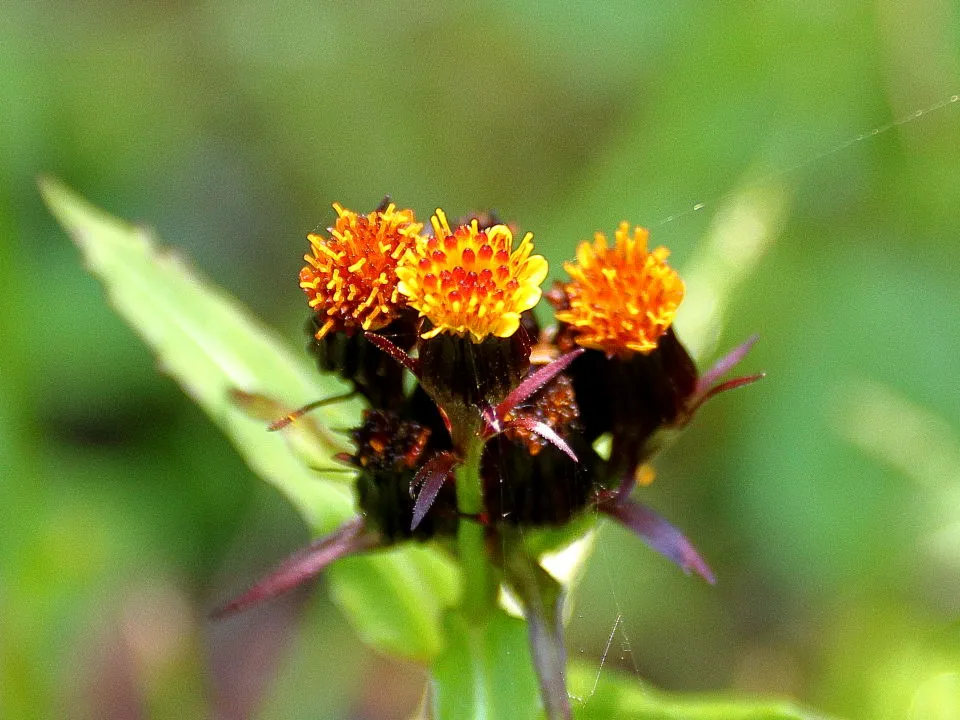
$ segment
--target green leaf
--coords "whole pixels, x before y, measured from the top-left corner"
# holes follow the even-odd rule
[[[929,678],[920,685],[913,698],[910,708],[909,720],[960,720],[960,672],[944,672]]]
[[[624,676],[610,670],[577,665],[568,669],[569,690],[574,698],[574,715],[579,720],[626,718],[633,720],[827,720],[826,716],[805,711],[788,702],[747,700],[725,697],[699,697],[666,693],[647,686],[635,677]]]
[[[203,280],[175,253],[160,249],[145,229],[123,223],[97,210],[54,180],[43,180],[40,186],[49,208],[82,250],[89,270],[103,282],[115,308],[157,354],[162,369],[174,378],[224,431],[253,470],[280,489],[318,532],[330,530],[352,514],[350,490],[341,483],[323,482],[292,449],[284,433],[268,433],[262,420],[253,418],[229,399],[234,389],[260,393],[294,407],[314,399],[344,391],[343,384],[333,377],[321,378],[280,343],[273,333],[256,321],[235,300]],[[337,406],[324,409],[323,423],[343,426],[355,422],[357,409]],[[328,453],[341,449],[329,440]]]
[[[534,674],[525,623],[496,609],[482,623],[472,622],[459,613],[450,613],[445,624],[447,647],[431,667],[434,715],[439,720],[465,720],[510,718],[514,720],[525,720],[542,716],[537,680]]]
[[[217,423],[253,470],[284,493],[318,534],[329,531],[356,513],[352,488],[343,481],[352,477],[331,461],[334,453],[349,447],[322,427],[343,427],[358,424],[360,403],[340,403],[314,411],[317,424],[299,423],[284,432],[267,433],[263,414],[341,393],[348,388],[335,376],[319,376],[305,357],[295,354],[235,300],[199,276],[176,253],[159,248],[145,229],[122,222],[96,209],[55,180],[46,179],[39,183],[45,202],[82,251],[89,269],[102,281],[115,308],[157,354],[160,365]],[[392,652],[424,658],[439,651],[441,607],[455,602],[460,582],[452,562],[427,548],[406,547],[352,560],[352,570],[335,573],[336,596],[345,599],[343,607],[359,633],[373,645]],[[242,409],[232,397],[237,390],[255,394],[262,402],[259,414],[251,401]],[[417,589],[417,600],[382,591],[384,587]]]
[[[427,547],[420,545],[407,545],[369,556],[349,558],[339,562],[328,570],[327,579],[331,593],[338,605],[350,614],[363,638],[385,651],[427,662],[442,650],[445,639],[440,625],[446,609],[459,601],[460,581],[458,568],[454,561]]]

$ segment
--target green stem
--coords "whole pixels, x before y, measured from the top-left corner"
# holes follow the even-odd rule
[[[458,546],[464,581],[463,609],[466,615],[474,619],[480,619],[495,605],[498,583],[495,577],[495,572],[488,559],[486,549],[486,531],[483,525],[471,518],[482,513],[484,509],[480,465],[484,442],[476,435],[467,444],[466,453],[463,464],[456,470],[456,486],[458,510],[463,516],[460,521],[458,531]]]
[[[572,714],[566,683],[566,653],[564,645],[562,615],[563,592],[559,583],[542,568],[534,557],[529,554],[520,534],[511,532],[507,539],[509,548],[505,553],[505,574],[506,582],[521,600],[526,618],[532,658],[538,679],[547,717],[551,720],[571,720]]]

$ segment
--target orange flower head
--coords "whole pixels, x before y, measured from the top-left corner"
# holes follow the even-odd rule
[[[549,267],[543,256],[533,255],[532,233],[527,233],[514,251],[512,231],[505,225],[500,224],[481,230],[476,220],[452,230],[443,211],[438,209],[432,220],[434,236],[418,238],[414,247],[407,251],[396,270],[399,281],[398,288],[409,304],[434,325],[422,338],[428,339],[442,332],[470,336],[477,344],[490,335],[503,338],[513,335],[519,327],[521,313],[535,306],[541,297],[541,286]]]
[[[308,264],[300,271],[300,286],[308,297],[309,305],[324,321],[315,335],[319,340],[332,331],[378,330],[391,322],[404,302],[397,290],[396,266],[399,260],[413,244],[423,226],[415,221],[412,210],[398,210],[392,203],[367,215],[360,215],[335,203],[334,208],[338,216],[329,238],[316,234],[308,235],[312,253],[303,257]]]
[[[616,232],[614,248],[609,248],[604,233],[596,233],[594,243],[582,242],[577,250],[577,262],[564,265],[572,281],[564,285],[567,305],[556,312],[556,319],[572,326],[577,344],[583,347],[603,351],[609,356],[624,356],[633,352],[647,354],[656,349],[660,337],[669,329],[684,294],[684,285],[678,274],[665,262],[670,252],[661,246],[651,252],[647,250],[648,230],[636,226],[631,234],[628,222],[622,222]]]

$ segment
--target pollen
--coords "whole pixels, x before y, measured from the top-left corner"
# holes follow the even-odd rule
[[[594,243],[584,242],[578,247],[575,263],[565,263],[564,267],[572,281],[563,286],[565,301],[556,314],[557,320],[569,324],[573,330],[576,343],[582,347],[604,351],[609,356],[637,353],[648,354],[656,348],[660,337],[669,329],[684,294],[684,285],[678,274],[666,262],[669,251],[661,246],[651,252],[647,250],[648,230],[635,226],[631,235],[629,223],[622,222],[615,233],[615,247],[609,248],[604,233],[596,233]]]
[[[477,344],[490,335],[504,338],[513,335],[519,327],[521,313],[535,306],[541,297],[541,286],[549,267],[543,256],[533,255],[532,233],[527,233],[514,250],[512,230],[502,223],[481,230],[476,219],[452,230],[443,211],[438,209],[432,220],[433,236],[418,238],[414,247],[407,251],[396,270],[399,292],[406,297],[407,303],[433,324],[422,337],[428,339],[442,332],[470,336]]]
[[[396,271],[397,262],[413,244],[423,226],[415,221],[412,210],[397,209],[394,203],[363,216],[334,203],[337,219],[328,236],[313,233],[307,236],[311,246],[311,253],[304,256],[307,265],[299,272],[300,286],[307,295],[309,305],[321,319],[316,336],[319,340],[331,332],[375,331],[389,324],[405,304],[405,298],[398,293]]]

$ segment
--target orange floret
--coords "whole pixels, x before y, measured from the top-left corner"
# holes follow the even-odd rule
[[[661,246],[651,252],[647,250],[648,230],[636,226],[631,236],[629,224],[623,221],[616,232],[614,248],[609,248],[604,233],[596,233],[593,244],[584,241],[577,249],[577,262],[563,265],[572,280],[563,286],[567,306],[556,313],[557,320],[571,325],[574,330],[576,343],[582,347],[604,351],[608,356],[625,355],[634,352],[648,354],[656,348],[660,337],[669,329],[684,294],[684,285],[678,274],[665,262],[670,252]]]
[[[392,321],[405,300],[397,291],[396,267],[399,260],[415,242],[423,226],[415,220],[412,210],[398,209],[392,204],[363,216],[334,203],[338,217],[329,238],[316,234],[308,235],[312,252],[304,257],[308,264],[300,272],[300,286],[308,296],[310,306],[324,320],[315,336],[320,339],[330,332],[380,329]]]
[[[397,269],[399,292],[405,296],[408,304],[434,325],[423,337],[428,339],[442,332],[469,334],[476,343],[488,336],[509,337],[518,329],[522,312],[535,306],[541,296],[541,285],[547,274],[547,261],[541,256],[533,254],[532,233],[527,233],[514,251],[512,231],[505,225],[497,225],[481,230],[476,220],[451,230],[444,212],[438,209],[432,220],[433,237],[420,237],[413,248],[407,251]]]

